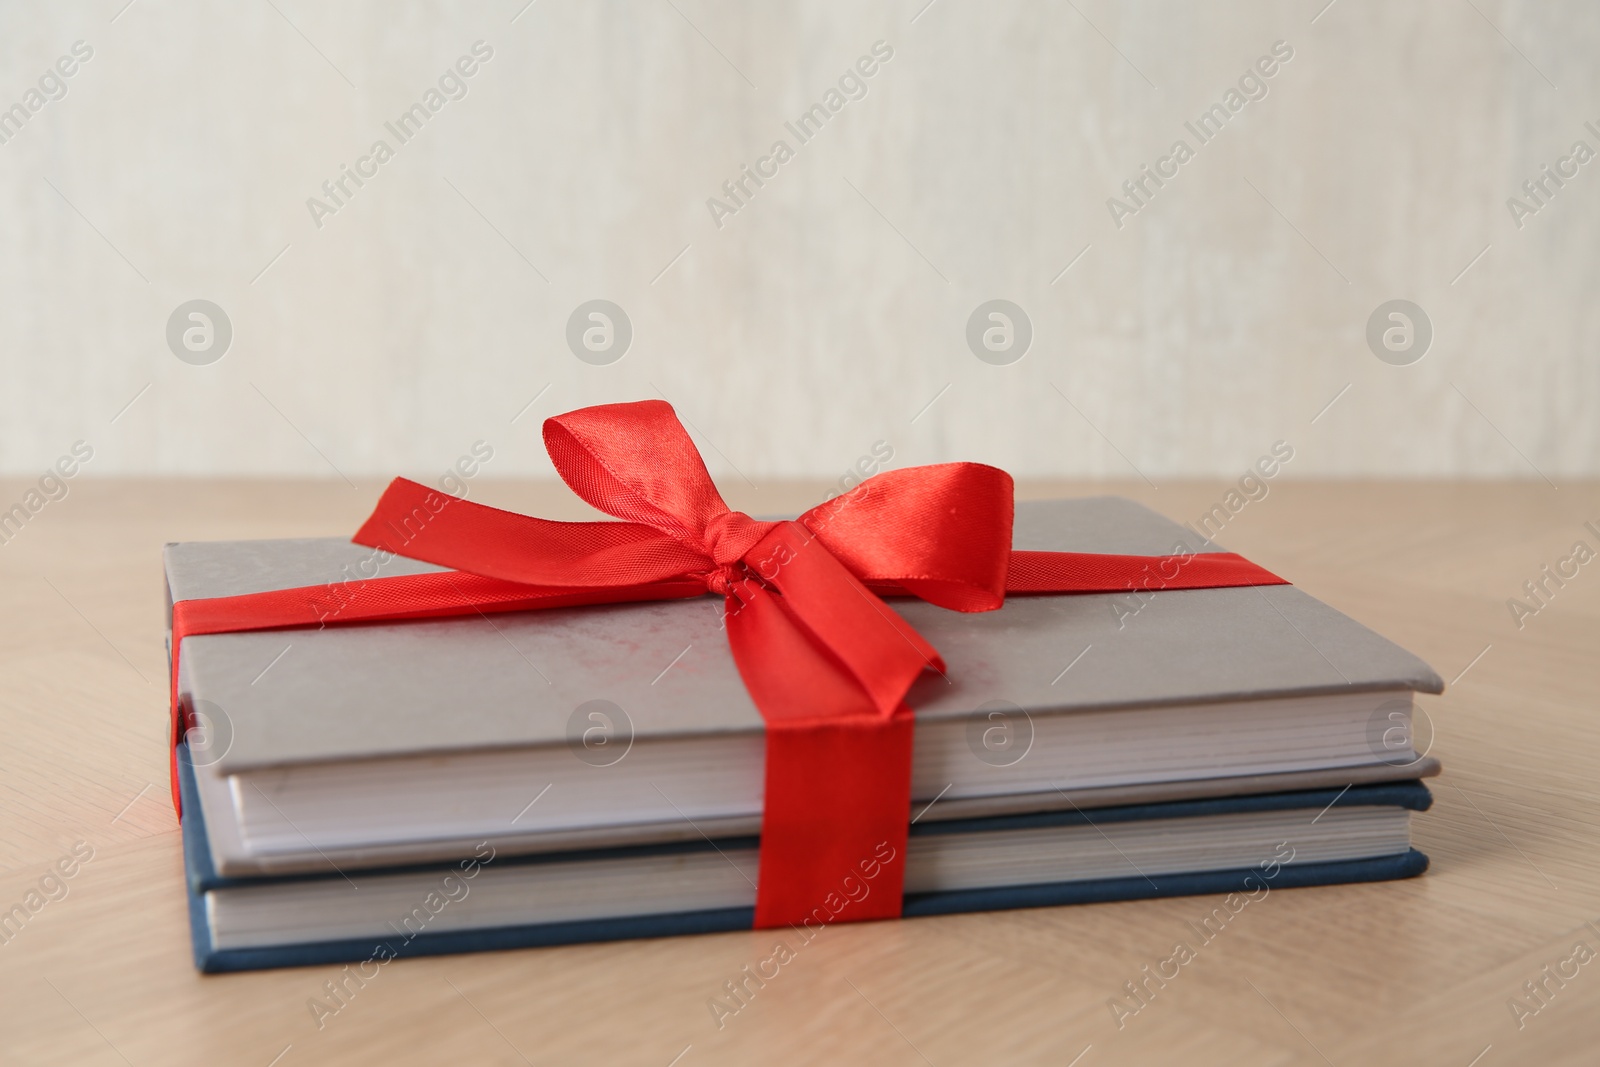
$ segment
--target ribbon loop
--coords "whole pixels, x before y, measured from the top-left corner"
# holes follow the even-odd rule
[[[1014,491],[1011,476],[1000,469],[977,463],[953,463],[885,471],[799,517],[849,570],[875,587],[888,587],[949,609],[967,612],[995,610],[1003,604],[1011,545]]]
[[[546,419],[543,429],[544,442],[558,473],[577,495],[606,514],[650,526],[710,556],[705,534],[711,523],[730,511],[713,484],[701,456],[669,404],[658,399],[582,409]]]

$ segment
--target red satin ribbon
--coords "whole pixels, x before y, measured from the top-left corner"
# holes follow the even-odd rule
[[[1283,584],[1283,580],[1231,553],[1151,557],[1012,551],[1013,484],[1006,472],[976,463],[943,464],[885,472],[790,522],[761,522],[726,507],[695,448],[668,403],[647,401],[580,409],[545,421],[544,442],[559,474],[580,498],[624,522],[555,522],[485,507],[396,478],[353,540],[376,549],[452,568],[442,573],[378,578],[175,604],[172,614],[173,746],[182,736],[176,678],[182,638],[191,635],[690,597],[710,591],[724,595],[726,628],[735,663],[766,725],[766,778],[755,924],[766,927],[832,917],[864,874],[877,869],[873,892],[837,915],[842,921],[899,916],[909,811],[913,716],[903,698],[922,670],[945,671],[938,652],[879,597],[907,594],[955,611],[989,611],[1001,606],[1006,594],[1051,594]]]

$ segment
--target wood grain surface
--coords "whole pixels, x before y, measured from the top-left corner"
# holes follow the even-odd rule
[[[1600,859],[1600,730],[1600,560],[1586,565],[1518,627],[1505,602],[1582,540],[1600,548],[1600,487],[1567,484],[1283,483],[1236,515],[1219,539],[1420,654],[1453,683],[1442,697],[1422,699],[1446,773],[1433,783],[1437,805],[1416,821],[1416,842],[1434,861],[1425,877],[1400,883],[1275,891],[1245,909],[1133,1015],[1108,1008],[1219,902],[1216,897],[1015,911],[829,928],[718,1026],[707,1005],[743,967],[767,956],[778,934],[759,932],[447,957],[391,963],[319,1021],[309,1005],[341,971],[333,966],[202,977],[191,964],[178,829],[167,796],[159,546],[166,541],[349,533],[376,497],[377,484],[79,481],[0,548],[0,910],[34,897],[45,902],[0,948],[0,1064],[617,1064],[659,1067],[728,1063],[1017,1064],[1591,1064],[1600,1059]],[[1207,510],[1226,485],[1025,485],[1029,496],[1124,492],[1183,522]],[[552,517],[582,518],[587,511],[559,486],[504,482],[473,487],[476,499]],[[802,507],[822,496],[823,486],[795,484],[729,497],[750,512]],[[57,882],[57,863],[79,844],[93,856]],[[19,499],[26,485],[0,482],[0,500]]]

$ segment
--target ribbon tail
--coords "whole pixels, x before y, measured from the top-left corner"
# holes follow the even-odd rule
[[[873,699],[792,613],[779,595],[753,585],[729,600],[725,619],[734,660],[766,724],[765,790],[755,924],[757,928],[898,917],[901,911],[909,805],[913,715],[902,701],[885,717]]]
[[[776,588],[787,611],[869,696],[879,715],[893,715],[913,681],[927,668],[943,674],[946,669],[936,648],[851,573],[814,534],[795,521],[776,524],[744,557],[744,562],[761,578]]]
[[[900,917],[902,911],[914,716],[904,704],[892,718],[809,726],[769,725],[766,736],[765,806],[763,814],[755,928],[771,928],[783,925],[819,925]]]

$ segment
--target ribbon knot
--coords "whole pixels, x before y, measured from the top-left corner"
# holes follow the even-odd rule
[[[746,577],[746,567],[729,563],[721,566],[705,574],[705,585],[711,593],[724,596],[733,596],[736,584]]]
[[[725,567],[738,561],[777,524],[770,522],[759,522],[741,511],[729,510],[709,520],[705,526],[704,541],[708,553],[716,564]]]

